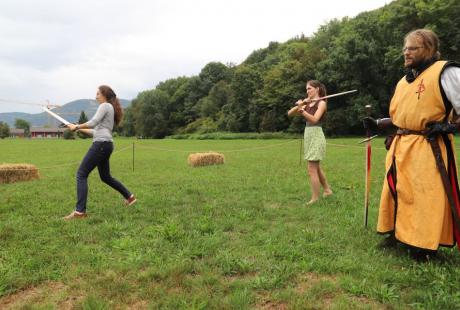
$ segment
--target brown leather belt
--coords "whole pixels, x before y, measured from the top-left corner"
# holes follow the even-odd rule
[[[398,128],[396,134],[399,135],[425,135],[426,133],[426,131],[422,130],[423,131],[419,131],[407,129]]]

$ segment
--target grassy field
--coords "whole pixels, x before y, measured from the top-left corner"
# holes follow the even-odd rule
[[[41,180],[0,186],[0,308],[27,309],[333,309],[459,309],[460,256],[457,249],[442,249],[435,260],[423,263],[414,262],[403,247],[387,251],[378,247],[382,239],[375,231],[378,204],[383,176],[384,151],[382,140],[375,140],[373,151],[371,203],[368,230],[363,225],[364,148],[351,139],[328,139],[327,157],[323,166],[335,194],[307,208],[310,190],[304,163],[299,163],[299,140],[230,140],[116,140],[116,150],[111,159],[112,173],[139,197],[135,207],[123,208],[121,196],[101,182],[96,171],[91,175],[87,220],[64,222],[61,218],[75,208],[75,172],[91,141],[33,140],[0,140],[0,163],[32,163],[40,168]],[[192,168],[187,166],[186,160],[189,152],[210,150],[225,153],[226,165]],[[132,170],[132,147],[135,142],[135,166]]]

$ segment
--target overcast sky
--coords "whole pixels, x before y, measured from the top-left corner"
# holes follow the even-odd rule
[[[349,1],[327,0],[314,1],[300,0],[267,1],[233,0],[77,0],[0,0],[0,100],[43,103],[48,100],[52,103],[63,104],[80,98],[94,98],[97,86],[104,84],[111,85],[120,98],[132,99],[141,91],[153,88],[160,82],[170,78],[197,75],[206,64],[212,61],[239,64],[254,50],[266,47],[270,41],[283,42],[299,34],[312,35],[322,25],[334,18],[353,17],[361,12],[375,9],[387,4],[391,0],[355,0]],[[39,112],[39,107],[17,104],[8,104],[0,101],[0,112]]]

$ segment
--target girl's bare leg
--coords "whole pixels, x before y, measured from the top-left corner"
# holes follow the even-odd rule
[[[320,189],[321,185],[319,173],[319,161],[308,161],[308,172],[310,179],[312,194],[310,201],[306,204],[311,204],[315,202],[319,199],[320,193]]]
[[[326,196],[332,195],[333,192],[332,191],[329,184],[328,183],[325,175],[319,164],[318,165],[318,170],[319,180],[323,188],[323,197],[328,197]]]

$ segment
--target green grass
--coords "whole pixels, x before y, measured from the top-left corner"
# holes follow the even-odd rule
[[[87,219],[64,223],[61,217],[73,210],[75,203],[75,173],[91,142],[87,140],[0,140],[0,163],[32,163],[40,168],[41,180],[0,186],[0,308],[27,309],[56,309],[60,308],[95,309],[156,308],[169,309],[269,309],[285,308],[300,309],[456,309],[460,303],[458,287],[460,256],[456,249],[442,249],[436,259],[427,263],[414,262],[402,247],[390,251],[377,248],[383,237],[374,233],[383,174],[384,151],[382,139],[374,140],[372,172],[371,205],[368,230],[363,228],[364,148],[356,144],[359,139],[328,139],[327,157],[322,165],[335,195],[306,208],[310,190],[305,165],[299,163],[299,140],[132,140],[116,139],[116,151],[111,160],[112,174],[138,195],[139,202],[132,208],[123,208],[121,196],[100,181],[96,170],[91,176]],[[196,168],[187,167],[186,158],[191,151],[222,151],[227,159],[225,165]],[[132,171],[132,142],[135,142],[135,171]]]

